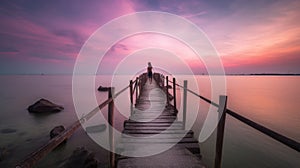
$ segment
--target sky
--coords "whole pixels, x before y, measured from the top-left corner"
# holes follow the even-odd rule
[[[201,0],[189,0],[185,1],[179,0],[103,0],[99,1],[93,0],[86,1],[80,0],[65,1],[55,0],[48,1],[30,0],[1,0],[0,5],[0,74],[72,74],[74,66],[82,47],[94,32],[114,19],[137,12],[150,11],[157,11],[170,13],[181,17],[196,25],[206,36],[219,55],[226,73],[231,74],[254,73],[300,73],[300,0],[255,0],[251,1],[245,0],[225,0],[221,1]],[[162,34],[152,33],[141,33],[127,37],[116,42],[108,49],[102,48],[107,51],[98,68],[98,74],[111,74],[119,67],[128,67],[128,73],[141,71],[141,67],[146,66],[148,61],[152,61],[154,68],[157,63],[163,68],[173,72],[185,74],[187,70],[183,65],[188,67],[195,74],[207,73],[206,69],[211,64],[200,60],[191,49],[181,41]],[[136,20],[136,22],[127,26],[132,28],[148,23],[144,20]],[[103,40],[109,40],[115,32],[108,32]],[[168,21],[164,21],[163,25],[168,25]],[[133,64],[124,66],[124,62]],[[160,57],[159,54],[165,54],[165,57]],[[127,61],[131,59],[141,61]],[[166,62],[165,67],[161,62]],[[97,46],[101,49],[101,43]],[[183,33],[188,33],[183,29]],[[198,39],[194,39],[195,44]]]

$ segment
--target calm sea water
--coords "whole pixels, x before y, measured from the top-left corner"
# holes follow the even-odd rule
[[[1,109],[0,116],[0,148],[4,149],[4,158],[0,163],[0,167],[12,167],[30,153],[49,140],[49,132],[54,126],[61,125],[67,126],[73,123],[77,118],[74,108],[72,96],[72,76],[48,76],[0,76],[0,105]],[[227,83],[228,107],[233,110],[244,116],[293,139],[300,141],[300,89],[298,88],[300,83],[300,77],[292,76],[228,76],[226,79]],[[226,122],[223,156],[223,167],[229,168],[234,167],[300,167],[300,153],[293,150],[249,127],[233,118],[228,115]],[[80,128],[69,140],[67,144],[51,153],[47,157],[40,161],[37,167],[56,167],[62,163],[72,152],[77,146],[84,146],[95,153],[102,167],[107,167],[108,163],[108,152],[96,143]],[[188,117],[197,114],[196,121],[192,127],[197,137],[199,135],[208,111],[209,105],[193,95],[188,94],[188,100],[192,100],[188,105]],[[26,108],[40,98],[45,98],[64,106],[65,110],[59,113],[47,115],[34,115],[27,112]],[[129,114],[129,105],[128,94],[124,92],[116,102],[118,108],[116,114],[116,126],[118,130],[122,130],[123,121]],[[211,168],[214,160],[215,131],[207,140],[200,144],[204,162]],[[196,84],[198,85],[200,93],[206,97],[211,98],[210,79],[206,76],[196,76]],[[98,102],[102,102],[107,97],[107,93],[100,93],[96,91],[97,85],[109,85],[111,80],[110,76],[98,76],[96,80],[95,92]],[[189,81],[189,86],[193,88],[192,76],[177,76],[179,84],[186,79]],[[195,104],[191,104],[195,99],[199,106],[199,110],[192,110]],[[107,130],[99,135],[107,138]],[[178,93],[179,107],[181,90],[177,90]],[[122,79],[129,81],[130,77],[123,76]],[[108,109],[103,109],[102,113],[106,115]],[[122,109],[122,112],[118,113],[118,109]],[[5,129],[12,129],[9,133]]]

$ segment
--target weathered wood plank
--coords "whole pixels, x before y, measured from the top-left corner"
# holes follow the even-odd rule
[[[202,168],[204,167],[200,159],[193,155],[191,152],[184,148],[177,146],[174,147],[160,154],[155,155],[147,157],[135,158],[131,158],[120,160],[119,159],[118,166],[119,168],[122,167],[141,167],[150,168],[159,167],[176,168],[189,167],[198,168]]]

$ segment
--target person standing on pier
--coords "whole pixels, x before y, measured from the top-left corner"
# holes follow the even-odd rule
[[[151,62],[148,62],[147,72],[148,76],[148,78],[151,85],[152,82],[152,78],[153,74],[152,71],[152,67]]]

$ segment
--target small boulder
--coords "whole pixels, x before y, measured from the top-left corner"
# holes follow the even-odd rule
[[[53,103],[48,100],[44,99],[40,99],[40,100],[33,104],[28,107],[28,111],[32,113],[48,113],[59,112],[63,110],[64,108],[61,106]]]
[[[109,91],[110,87],[107,87],[99,86],[97,90],[101,92],[108,91]]]
[[[3,134],[8,134],[17,132],[17,130],[16,129],[8,128],[4,128],[6,129],[1,129],[0,132]]]
[[[55,137],[65,130],[65,127],[61,125],[59,126],[57,126],[53,128],[50,132],[50,137],[51,139]]]
[[[75,149],[72,154],[66,161],[67,162],[63,163],[62,168],[97,168],[98,166],[98,162],[95,158],[95,154],[94,153],[87,150],[83,147],[79,147]]]
[[[3,147],[0,147],[0,162],[4,160],[8,154],[8,152],[7,148]]]

